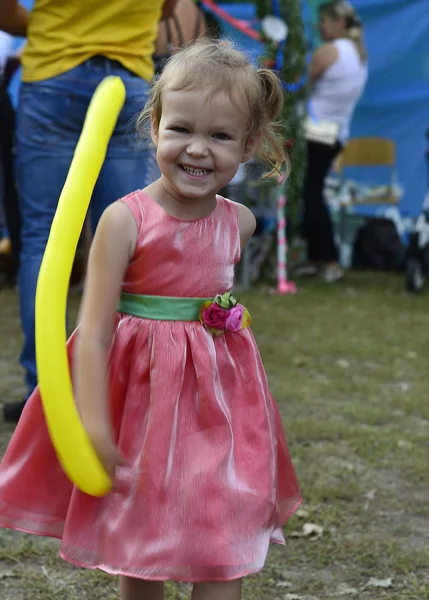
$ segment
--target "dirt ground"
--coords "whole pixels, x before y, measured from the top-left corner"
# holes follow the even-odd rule
[[[326,286],[319,282],[300,282],[297,297],[275,297],[262,290],[240,295],[240,300],[249,307],[272,389],[279,406],[304,497],[303,507],[286,527],[287,547],[271,547],[265,571],[246,580],[243,597],[249,600],[422,599],[429,598],[429,399],[428,372],[429,332],[429,289],[417,298],[404,293],[401,276],[350,274],[342,285]],[[0,600],[112,600],[118,598],[117,580],[101,573],[72,568],[57,558],[58,542],[0,529]],[[17,362],[21,342],[15,290],[0,290],[0,402],[23,397],[22,372]],[[167,600],[190,597],[187,585],[167,584]],[[0,421],[0,457],[14,429]],[[79,298],[71,297],[71,313],[75,314]]]

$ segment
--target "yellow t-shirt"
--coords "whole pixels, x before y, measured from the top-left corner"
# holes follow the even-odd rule
[[[153,67],[152,56],[160,19],[163,0],[35,0],[30,16],[27,44],[22,57],[22,80],[26,82],[38,81],[56,76],[75,67],[94,55],[103,55],[110,59],[118,61],[126,68],[149,81],[153,75]]]

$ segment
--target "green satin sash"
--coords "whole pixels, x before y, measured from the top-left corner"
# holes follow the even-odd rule
[[[199,312],[203,303],[207,301],[213,301],[213,298],[201,298],[169,297],[121,293],[118,311],[119,312],[147,319],[169,321],[199,321]]]

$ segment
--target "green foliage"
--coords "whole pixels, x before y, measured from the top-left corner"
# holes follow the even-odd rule
[[[302,114],[308,95],[308,86],[306,85],[297,91],[285,93],[285,102],[282,116],[284,125],[285,140],[290,143],[290,154],[292,169],[288,186],[288,197],[289,217],[296,218],[301,195],[302,185],[306,161],[306,150],[302,127]],[[306,72],[306,54],[307,50],[303,22],[301,12],[301,0],[280,0],[280,8],[281,16],[287,24],[289,30],[284,52],[283,63],[280,76],[283,81],[289,84],[293,84],[299,81]],[[272,0],[256,0],[257,6],[257,13],[260,18],[273,13]],[[276,48],[272,45],[267,45],[265,55],[262,60],[265,65],[270,66],[276,54]]]
[[[306,148],[302,128],[302,109],[305,108],[308,95],[308,86],[306,85],[297,92],[286,92],[284,108],[282,116],[284,127],[285,141],[288,143],[292,169],[288,184],[288,218],[295,222],[300,202],[303,179],[306,163]],[[306,56],[307,48],[301,12],[301,0],[279,0],[281,16],[287,24],[289,30],[287,42],[285,46],[283,64],[280,74],[281,79],[286,83],[293,84],[300,80],[306,70]],[[260,63],[269,68],[273,66],[277,51],[276,45],[267,42]],[[265,16],[274,14],[272,0],[255,0],[257,16],[261,19]],[[237,3],[248,3],[248,0],[228,0]]]
[[[302,126],[302,110],[306,105],[308,94],[308,86],[306,85],[295,93],[286,93],[283,115],[285,126],[286,139],[294,140],[291,152],[292,169],[289,184],[288,201],[292,215],[296,215],[301,196],[302,185],[306,163],[306,146]],[[306,70],[306,43],[301,12],[301,0],[280,0],[282,15],[289,27],[289,33],[285,49],[283,68],[280,75],[283,80],[289,83],[295,83],[302,77]]]

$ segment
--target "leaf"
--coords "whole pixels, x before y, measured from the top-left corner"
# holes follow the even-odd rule
[[[375,498],[376,494],[376,490],[372,489],[370,490],[369,490],[363,495],[369,500],[373,500]]]
[[[324,531],[322,527],[316,524],[310,523],[305,523],[302,530],[303,536],[308,537],[312,537],[316,539],[320,538],[323,534]]]
[[[338,585],[335,593],[335,597],[351,596],[355,596],[358,594],[358,590],[355,588],[350,587],[346,584],[342,583]]]
[[[220,295],[218,294],[215,299],[215,301],[220,307],[225,309],[227,310],[231,308],[237,304],[237,301],[231,293],[232,292],[225,292],[224,294]]]
[[[337,366],[341,367],[342,368],[347,368],[350,366],[350,362],[345,359],[338,359],[336,362]]]
[[[397,387],[400,391],[404,393],[408,392],[411,386],[410,387],[410,383],[403,381],[397,383]]]
[[[295,356],[294,358],[293,356],[292,363],[293,365],[299,367],[306,366],[308,363],[308,361],[306,357],[300,356]]]
[[[251,316],[249,312],[246,308],[244,308],[242,320],[242,329],[246,329],[247,328],[252,324],[252,320]]]
[[[397,445],[400,448],[404,449],[408,449],[412,447],[413,445],[410,441],[406,440],[398,440]]]
[[[14,577],[14,575],[13,570],[0,568],[0,580],[12,577]]]
[[[384,588],[386,589],[392,587],[393,583],[393,578],[390,577],[385,579],[371,578],[369,580],[365,585],[364,588],[368,587],[377,588]]]
[[[324,529],[320,526],[316,524],[312,523],[305,523],[303,526],[301,531],[297,531],[289,533],[289,537],[295,538],[302,537],[308,537],[314,540],[318,539],[324,534]]]

